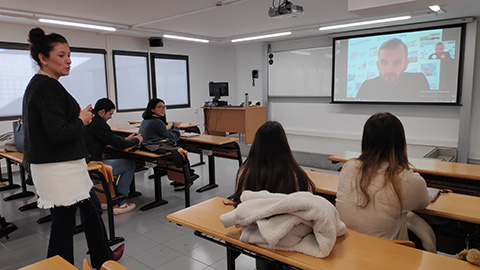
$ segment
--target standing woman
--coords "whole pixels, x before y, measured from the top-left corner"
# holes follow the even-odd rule
[[[26,89],[23,102],[23,108],[25,143],[25,159],[31,163],[32,177],[39,197],[38,202],[38,208],[50,209],[52,220],[47,257],[59,255],[74,265],[73,237],[75,229],[75,214],[78,207],[80,210],[93,268],[100,268],[104,262],[113,258],[113,254],[108,245],[105,229],[96,210],[91,202],[89,193],[92,187],[92,183],[87,170],[86,158],[88,154],[83,138],[84,128],[92,119],[91,104],[82,110],[77,102],[66,90],[58,80],[62,76],[69,75],[71,65],[70,50],[67,40],[63,36],[54,33],[47,35],[39,28],[34,28],[29,31],[30,53],[32,58],[36,61],[40,68],[37,74],[33,76]]]
[[[431,200],[425,181],[419,174],[412,171],[408,161],[405,134],[403,126],[399,119],[389,112],[373,114],[367,121],[364,126],[362,138],[362,152],[359,158],[350,160],[346,162],[340,174],[336,202],[336,206],[342,220],[348,228],[366,234],[378,237],[400,240],[408,240],[407,225],[407,212],[427,207]]]
[[[160,138],[165,139],[170,139],[176,142],[180,139],[180,132],[179,127],[182,122],[174,122],[169,130],[167,127],[166,114],[166,106],[164,101],[160,99],[154,98],[149,101],[145,110],[142,115],[143,120],[139,129],[139,132],[142,136],[144,141],[146,142]]]

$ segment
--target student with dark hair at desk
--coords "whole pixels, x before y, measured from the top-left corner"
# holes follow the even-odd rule
[[[298,164],[294,158],[292,153],[284,130],[281,124],[275,121],[266,121],[257,131],[248,155],[246,159],[237,172],[236,189],[232,199],[238,204],[241,203],[240,198],[241,194],[245,190],[257,191],[264,190],[274,193],[281,193],[288,194],[299,191],[306,191],[313,192],[315,186],[306,173]]]
[[[93,111],[94,117],[89,125],[86,126],[85,140],[90,157],[90,160],[99,161],[112,166],[112,172],[114,176],[119,176],[117,183],[118,192],[123,195],[128,196],[130,186],[134,178],[135,164],[133,160],[122,158],[109,158],[104,152],[107,144],[119,149],[126,149],[140,144],[143,140],[142,135],[131,134],[125,138],[118,135],[113,132],[107,122],[113,116],[115,109],[114,103],[109,98],[101,98],[96,102]],[[118,215],[135,210],[136,206],[134,203],[130,203],[125,200],[113,208],[114,215]]]
[[[158,98],[154,98],[149,101],[145,110],[142,115],[143,119],[139,129],[139,133],[142,134],[144,140],[149,141],[154,140],[159,138],[168,139],[172,140],[176,142],[180,139],[180,132],[179,127],[182,122],[174,122],[170,128],[166,128],[168,124],[166,120],[166,106],[164,101]]]
[[[73,238],[76,225],[76,211],[80,210],[91,260],[92,266],[99,269],[105,261],[113,259],[119,260],[123,253],[123,244],[112,253],[108,245],[105,228],[102,221],[90,199],[90,191],[92,187],[92,182],[88,173],[86,159],[88,155],[83,137],[84,127],[92,120],[91,105],[82,110],[77,102],[62,85],[58,80],[60,77],[69,75],[71,66],[70,48],[65,37],[55,33],[46,35],[42,29],[35,28],[30,30],[28,38],[30,43],[30,54],[40,68],[37,74],[32,77],[25,91],[23,102],[23,109],[25,140],[24,158],[30,162],[32,176],[38,196],[38,207],[50,210],[52,221],[47,256],[51,257],[59,255],[72,264],[74,263],[74,248]]]
[[[173,122],[170,128],[167,127],[168,124],[166,120],[166,106],[164,101],[158,98],[154,98],[149,101],[145,110],[142,115],[143,120],[139,128],[139,132],[143,137],[145,142],[149,142],[156,141],[160,139],[167,139],[176,142],[180,139],[180,131],[179,127],[182,122]],[[176,191],[184,189],[185,185],[181,182],[175,181],[175,177],[175,173],[169,173],[169,178],[174,181],[172,184],[175,188]],[[178,151],[188,163],[187,151],[178,147]],[[193,170],[190,169],[190,175],[192,178],[191,182],[199,177],[195,175]]]
[[[238,170],[236,184],[236,189],[232,199],[237,205],[239,210],[242,204],[241,197],[244,191],[265,191],[272,192],[271,196],[277,196],[273,193],[292,194],[300,191],[311,192],[314,190],[314,185],[305,172],[298,164],[294,158],[292,153],[284,130],[280,123],[273,121],[268,121],[261,126],[257,131],[249,153],[245,161]],[[277,269],[275,264],[261,259],[256,259],[256,269],[260,270],[269,269]],[[325,200],[323,204],[319,203],[320,207],[330,208],[336,215],[336,224],[332,217],[332,226],[345,227],[338,218],[334,206]],[[341,230],[328,232],[333,236]],[[224,225],[228,219],[222,216]],[[275,232],[273,228],[268,233]],[[333,241],[332,246],[335,242],[335,239],[329,239]],[[244,231],[249,231],[245,227]],[[305,198],[306,194],[301,195]]]
[[[431,201],[425,181],[419,174],[412,171],[408,161],[405,134],[403,126],[399,119],[390,113],[378,113],[371,116],[364,125],[362,140],[362,152],[360,156],[345,163],[339,177],[339,182],[336,202],[336,206],[342,220],[349,229],[377,237],[400,240],[408,240],[407,223],[407,213],[412,210],[425,209]],[[424,221],[427,230],[431,229]]]

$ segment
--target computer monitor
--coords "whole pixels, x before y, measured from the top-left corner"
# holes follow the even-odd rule
[[[221,96],[227,96],[229,95],[228,88],[228,82],[209,82],[209,94],[212,98],[213,96],[215,102],[219,100]]]

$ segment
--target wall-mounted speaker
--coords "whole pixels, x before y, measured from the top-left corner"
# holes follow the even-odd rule
[[[149,40],[149,46],[152,47],[163,47],[163,39],[160,37],[150,37]]]

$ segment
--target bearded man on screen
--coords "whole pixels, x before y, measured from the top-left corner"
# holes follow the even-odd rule
[[[400,102],[419,101],[423,93],[429,91],[430,89],[427,79],[423,73],[411,73],[405,72],[409,64],[408,57],[408,48],[399,38],[394,38],[384,42],[379,48],[378,59],[376,63],[380,75],[376,78],[365,80],[358,91],[356,98],[362,101],[371,101]]]

